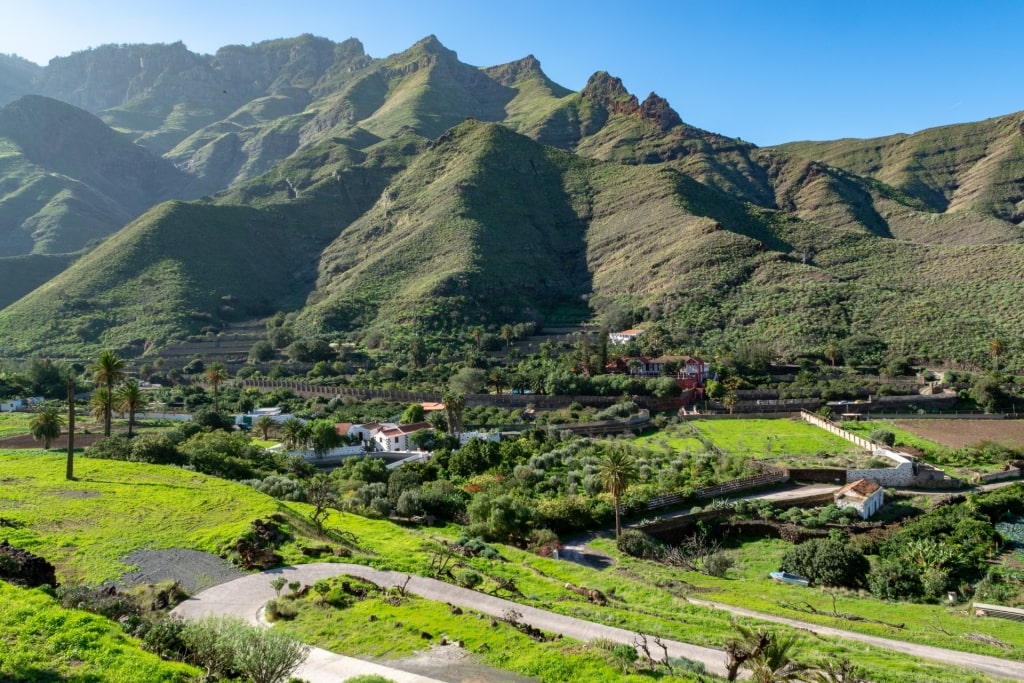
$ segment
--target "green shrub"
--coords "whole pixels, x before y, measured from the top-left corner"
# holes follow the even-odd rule
[[[650,559],[657,556],[659,544],[653,537],[637,529],[625,529],[621,533],[616,545],[620,551],[634,557],[645,559]]]
[[[456,571],[454,575],[457,583],[466,588],[474,589],[483,582],[483,577],[475,571],[468,569],[465,569]]]
[[[885,429],[874,429],[869,436],[869,440],[874,443],[891,447],[895,445],[896,436],[893,432]]]
[[[923,597],[924,589],[920,575],[916,568],[905,563],[897,561],[887,561],[881,563],[868,577],[868,584],[872,594],[881,599],[894,601],[905,600],[915,600]]]
[[[796,546],[789,550],[784,557],[781,564],[782,570],[804,576],[816,584],[826,586],[841,586],[851,588],[857,588],[862,586],[871,566],[862,553],[852,547],[841,542],[830,539],[815,539]]]

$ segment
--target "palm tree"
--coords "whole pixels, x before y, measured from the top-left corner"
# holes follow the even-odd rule
[[[119,411],[128,413],[128,437],[132,439],[133,433],[133,428],[136,414],[143,403],[143,393],[138,381],[134,379],[129,379],[117,389],[114,399],[118,407]]]
[[[791,681],[803,680],[803,675],[807,670],[804,665],[794,660],[793,655],[799,639],[795,634],[781,637],[763,628],[753,629],[735,622],[734,626],[738,635],[724,643],[727,656],[727,680],[735,681],[741,668],[750,669],[751,675],[750,680],[756,683],[783,683]]]
[[[620,513],[620,498],[628,488],[637,478],[639,473],[634,459],[631,453],[627,448],[617,445],[611,445],[597,464],[598,470],[597,475],[604,488],[613,495],[615,511],[615,527],[616,541],[619,537],[621,532]]]
[[[737,396],[734,392],[730,391],[723,397],[722,401],[723,405],[727,408],[730,414],[732,414],[737,403]]]
[[[277,423],[273,418],[268,415],[263,415],[254,422],[253,426],[260,431],[264,440],[268,440],[270,431],[277,427]]]
[[[206,370],[205,375],[207,380],[213,389],[214,397],[214,407],[215,411],[219,412],[219,386],[231,377],[220,363],[212,365]]]
[[[303,422],[297,418],[292,417],[288,419],[281,424],[281,432],[282,440],[287,448],[291,449],[295,449],[305,444],[308,433]]]
[[[512,339],[514,338],[514,330],[512,326],[508,324],[504,324],[501,328],[500,334],[507,347],[511,346]]]
[[[840,354],[838,346],[834,343],[830,343],[825,346],[824,353],[825,358],[829,360],[833,368],[835,367],[836,361]]]
[[[496,393],[500,395],[508,383],[507,373],[502,367],[496,367],[492,368],[488,376],[488,383],[494,386]]]
[[[819,664],[817,669],[811,671],[804,675],[804,680],[808,683],[867,683],[861,675],[859,670],[848,658],[844,657],[839,659],[830,658]]]
[[[1004,350],[1004,345],[1000,340],[996,339],[990,343],[989,351],[994,361],[994,370],[998,373],[999,365],[999,359]]]
[[[64,417],[55,407],[44,407],[33,415],[29,422],[29,428],[31,434],[35,440],[43,440],[45,449],[49,450],[51,441],[59,437],[61,433],[61,428],[64,424]]]
[[[104,425],[104,436],[109,437],[111,433],[112,409],[112,403],[114,395],[113,386],[125,378],[126,366],[125,361],[109,351],[103,351],[91,369],[95,383],[106,389],[103,415]]]
[[[466,406],[466,402],[465,397],[460,394],[453,392],[446,392],[442,397],[445,413],[447,420],[448,432],[453,436],[457,437],[461,434],[462,428],[462,414]]]
[[[99,387],[93,393],[90,399],[89,404],[91,415],[97,420],[105,420],[109,394],[106,387]]]

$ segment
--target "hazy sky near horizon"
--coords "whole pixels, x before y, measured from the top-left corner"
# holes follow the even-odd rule
[[[603,70],[621,78],[626,88],[642,100],[652,91],[662,96],[692,125],[766,146],[794,140],[871,137],[983,119],[1024,110],[1020,33],[1024,20],[1024,3],[1019,0],[855,0],[749,0],[618,2],[609,1],[519,0],[512,2],[441,0],[352,0],[162,0],[0,0],[0,53],[16,54],[45,66],[50,59],[107,43],[183,42],[194,52],[214,53],[219,47],[310,33],[337,41],[358,37],[371,57],[387,57],[432,34],[469,65],[493,66],[534,54],[550,79],[578,91],[594,72]]]

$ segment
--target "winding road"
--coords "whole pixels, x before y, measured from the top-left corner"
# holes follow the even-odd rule
[[[595,623],[538,609],[433,579],[351,564],[313,563],[275,569],[231,581],[206,590],[180,604],[172,613],[187,620],[207,616],[234,616],[252,623],[259,623],[264,603],[276,596],[269,582],[277,576],[306,584],[344,574],[369,580],[381,586],[406,586],[406,590],[427,599],[448,603],[498,617],[511,608],[522,614],[521,621],[548,632],[557,633],[585,642],[598,638],[606,638],[624,643],[632,643],[636,632]],[[835,636],[1008,679],[1024,680],[1024,662],[1009,660],[870,636],[778,617],[706,601],[689,600],[695,604],[761,620],[784,624],[825,636]],[[294,674],[313,683],[337,683],[355,675],[376,673],[400,683],[440,683],[434,679],[314,648],[308,659]],[[723,651],[674,641],[664,640],[671,658],[683,657],[703,663],[708,672],[723,675],[725,671],[725,655]]]

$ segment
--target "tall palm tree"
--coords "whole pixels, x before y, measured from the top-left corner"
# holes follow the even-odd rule
[[[1000,340],[996,339],[990,343],[989,351],[993,358],[994,362],[994,370],[998,373],[999,365],[999,359],[1004,350],[1004,345]]]
[[[120,412],[127,412],[129,417],[128,424],[128,437],[132,438],[136,414],[143,403],[143,393],[138,381],[134,379],[129,379],[116,390],[114,399]]]
[[[448,391],[442,396],[442,400],[447,420],[448,432],[453,436],[458,437],[462,431],[462,414],[466,406],[466,402],[465,397],[460,394]]]
[[[631,484],[638,478],[639,472],[631,452],[625,447],[618,445],[611,445],[597,464],[598,469],[597,474],[600,481],[605,489],[612,494],[615,510],[615,527],[616,541],[619,537],[621,532],[620,513],[620,501],[622,496]]]
[[[61,433],[61,428],[64,424],[64,418],[60,411],[54,407],[44,407],[33,415],[29,422],[29,428],[31,434],[35,440],[43,440],[45,449],[49,449],[52,440],[58,438]]]
[[[212,364],[205,372],[206,378],[213,390],[214,396],[214,407],[215,411],[219,412],[219,386],[231,377],[229,375],[222,365],[218,364]]]
[[[91,367],[93,378],[96,384],[106,389],[103,417],[104,423],[104,436],[109,437],[111,433],[112,409],[112,404],[114,396],[114,385],[124,379],[126,372],[126,362],[110,351],[103,351],[98,358],[96,363]]]
[[[254,422],[253,426],[260,431],[264,440],[269,440],[269,433],[279,425],[273,418],[268,415],[263,415]]]
[[[286,447],[290,449],[294,449],[305,444],[307,437],[307,431],[303,422],[297,418],[292,417],[288,419],[281,424],[281,434],[282,440]]]
[[[94,391],[89,402],[90,414],[97,420],[105,420],[109,396],[107,388],[101,386]]]

